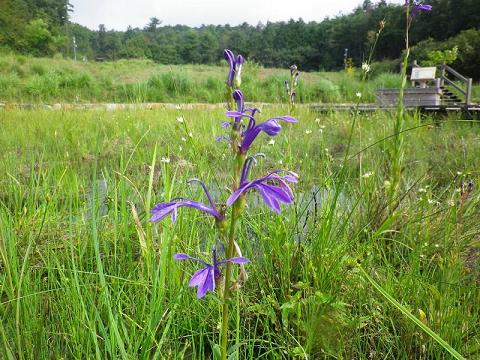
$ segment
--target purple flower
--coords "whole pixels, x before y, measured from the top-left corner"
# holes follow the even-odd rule
[[[234,79],[238,88],[241,83],[241,73],[242,67],[244,60],[243,56],[239,54],[236,58],[231,50],[225,49],[224,54],[225,59],[229,62],[230,67],[229,72],[227,79],[227,86],[232,87]]]
[[[197,298],[203,298],[208,291],[214,291],[216,286],[216,282],[221,276],[219,266],[226,263],[244,264],[249,262],[248,258],[240,257],[236,257],[220,261],[217,261],[216,254],[216,250],[213,250],[213,265],[205,262],[204,261],[190,256],[183,253],[174,254],[174,260],[193,260],[199,262],[205,266],[194,273],[190,280],[189,285],[191,287],[197,287]]]
[[[251,189],[255,189],[259,192],[267,206],[275,212],[277,213],[281,212],[280,203],[289,204],[293,203],[294,197],[292,191],[287,183],[298,183],[298,175],[293,172],[285,170],[279,170],[272,172],[266,176],[250,182],[247,181],[251,166],[255,160],[253,157],[249,157],[245,162],[242,170],[239,188],[231,195],[227,201],[227,206],[231,206],[239,197]],[[287,175],[279,175],[283,173]]]
[[[177,209],[181,207],[190,207],[204,212],[214,217],[218,221],[223,221],[224,215],[218,211],[213,200],[204,183],[197,179],[192,179],[188,182],[198,182],[202,187],[206,195],[209,202],[210,206],[204,204],[199,202],[183,198],[176,198],[169,202],[165,202],[157,204],[151,210],[151,217],[150,222],[154,223],[164,219],[167,215],[171,214],[172,222],[175,222],[177,218]]]
[[[249,124],[241,130],[240,153],[246,153],[255,139],[262,131],[271,136],[277,135],[282,128],[278,122],[280,120],[290,123],[297,123],[296,119],[290,116],[279,116],[271,118],[264,122],[258,125],[256,123],[255,115],[259,110],[255,108],[244,109],[243,93],[239,90],[235,90],[233,94],[235,100],[237,104],[237,111],[227,111],[226,114],[229,117],[234,118],[235,124],[239,125],[242,118],[249,118]]]
[[[414,0],[412,2],[409,0],[405,0],[405,6],[407,7],[411,5],[412,5],[411,11],[410,15],[412,18],[419,14],[422,11],[432,11],[432,7],[431,5],[423,4],[421,2]]]

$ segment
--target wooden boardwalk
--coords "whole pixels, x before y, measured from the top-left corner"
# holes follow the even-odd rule
[[[362,113],[367,112],[387,111],[394,112],[398,108],[395,106],[383,106],[373,103],[369,104],[316,104],[311,106],[312,110],[322,113],[335,112],[350,112],[357,111]],[[451,113],[455,112],[460,113],[465,113],[480,114],[480,104],[473,104],[468,106],[460,105],[449,105],[427,106],[406,106],[406,111],[419,111],[423,113]]]

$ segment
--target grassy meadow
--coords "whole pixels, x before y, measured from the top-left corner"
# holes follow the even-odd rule
[[[53,103],[58,102],[78,103],[93,102],[167,102],[182,103],[203,102],[214,103],[225,97],[225,64],[213,65],[161,65],[148,60],[121,60],[114,62],[87,62],[56,58],[34,58],[10,54],[0,54],[0,101],[13,102]],[[318,102],[331,103],[356,102],[356,93],[360,87],[360,74],[353,75],[337,72],[311,72],[301,74],[297,101],[304,103]],[[242,89],[249,94],[249,101],[276,103],[281,103],[287,101],[283,82],[290,76],[289,69],[267,69],[249,62],[247,71],[242,78]],[[375,102],[375,89],[382,87],[399,87],[402,79],[396,74],[385,73],[375,75],[374,79],[364,87],[364,101]]]
[[[402,311],[412,315],[468,359],[480,358],[480,197],[478,192],[480,156],[480,131],[478,125],[456,120],[437,124],[414,113],[407,116],[400,193],[392,210],[387,196],[394,115],[379,113],[358,116],[353,127],[351,148],[347,148],[354,118],[346,113],[319,115],[301,106],[296,112],[299,123],[285,127],[272,143],[263,133],[252,149],[267,156],[254,167],[252,176],[259,176],[272,169],[285,168],[298,172],[301,181],[295,187],[296,203],[275,216],[252,192],[248,196],[249,211],[240,223],[238,241],[251,263],[247,265],[249,280],[233,296],[239,310],[230,314],[231,343],[240,359],[450,359],[449,353]],[[148,221],[148,211],[155,203],[182,196],[205,202],[201,188],[188,186],[185,180],[195,177],[206,181],[218,202],[224,202],[230,191],[221,185],[230,183],[230,152],[227,143],[212,140],[222,134],[223,110],[208,111],[188,110],[123,111],[0,111],[0,358],[13,359],[210,359],[219,334],[220,302],[214,293],[199,301],[187,283],[197,264],[174,262],[173,253],[184,252],[209,260],[211,246],[216,243],[212,220],[190,209],[181,209],[175,225],[168,220],[152,226]],[[59,60],[53,66],[31,59],[18,66],[25,74],[12,76],[15,86],[4,86],[6,75],[2,73],[1,97],[48,101],[48,91],[30,92],[34,83],[68,65],[74,74],[84,74],[86,86],[79,91],[81,101],[130,100],[117,81],[138,66],[138,77],[122,79],[132,86],[148,86],[154,76],[183,76],[192,84],[211,81],[213,91],[223,91],[222,75],[216,67],[195,67],[204,70],[202,77],[190,79],[189,67],[156,67],[153,76],[142,61],[94,65]],[[245,91],[252,100],[275,101],[282,97],[281,83],[286,71],[258,69],[259,83],[245,79]],[[56,98],[69,100],[78,89],[57,88]],[[288,111],[279,105],[261,112],[262,119]],[[190,98],[171,94],[172,98],[147,98],[151,101],[186,101]],[[272,94],[255,89],[256,84],[271,84]],[[97,68],[108,74],[107,80],[93,74]],[[209,102],[209,87],[202,85],[201,91]],[[306,93],[319,84],[310,80]],[[305,74],[313,79],[323,79],[320,74]]]

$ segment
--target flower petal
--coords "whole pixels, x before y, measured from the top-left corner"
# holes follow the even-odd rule
[[[202,260],[198,259],[199,258],[192,257],[186,254],[182,253],[178,253],[173,256],[174,260],[191,260],[199,262],[205,265],[206,266],[211,266],[211,265]]]
[[[175,222],[177,217],[177,208],[182,207],[191,207],[206,213],[218,219],[222,219],[223,217],[215,208],[211,207],[199,202],[186,199],[185,200],[179,201],[160,203],[153,207],[151,211],[151,217],[150,222],[155,222],[159,221],[163,219],[169,214],[171,214],[172,222]]]
[[[262,186],[258,186],[257,188],[267,206],[277,213],[280,213],[281,210],[280,205],[277,199],[263,187]]]
[[[239,264],[249,263],[250,261],[250,260],[244,257],[236,257],[232,258],[220,261],[221,262],[217,262],[217,265],[223,264],[228,262],[232,263]]]
[[[205,279],[203,283],[198,285],[197,293],[197,297],[199,298],[203,298],[209,290],[210,291],[214,291],[215,289],[214,266],[208,267]]]
[[[203,285],[207,278],[207,276],[211,266],[207,266],[207,267],[201,269],[195,272],[191,278],[189,284],[190,287],[193,287]]]

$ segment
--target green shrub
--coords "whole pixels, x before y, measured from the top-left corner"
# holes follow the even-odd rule
[[[42,65],[37,63],[33,64],[32,64],[30,68],[30,71],[32,74],[43,75],[47,72],[46,68]]]
[[[331,81],[327,79],[322,78],[315,83],[313,89],[314,101],[331,103],[339,101],[341,97],[340,91],[340,87]]]
[[[80,73],[58,73],[59,80],[58,78],[58,84],[60,88],[71,89],[82,89],[89,88],[92,84],[92,78],[88,74]]]
[[[19,79],[17,75],[14,73],[10,73],[12,74],[0,74],[0,96],[1,98],[5,98],[11,96],[16,93],[17,88],[19,84]]]
[[[27,60],[27,57],[23,55],[16,55],[15,59],[18,64],[22,65],[26,64]]]
[[[401,74],[384,73],[375,78],[374,83],[376,88],[400,88],[402,81]]]
[[[399,73],[400,71],[400,60],[398,59],[386,59],[379,62],[373,62],[371,65],[371,76],[375,77],[381,75],[385,73]]]
[[[23,78],[26,74],[26,73],[23,67],[19,64],[13,63],[15,64],[11,64],[10,68],[10,72],[15,74]]]
[[[163,83],[165,89],[169,95],[189,95],[194,86],[194,85],[191,79],[188,75],[184,73],[176,72],[170,71],[172,72],[165,73],[160,76]]]
[[[39,100],[47,100],[59,95],[59,85],[58,76],[55,72],[50,72],[43,76],[37,75],[32,76],[25,85],[26,93]]]

